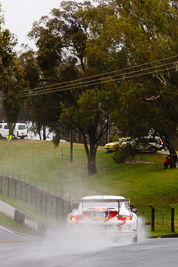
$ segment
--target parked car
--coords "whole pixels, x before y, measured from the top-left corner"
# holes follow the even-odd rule
[[[109,152],[111,152],[115,151],[115,146],[118,145],[120,146],[122,143],[127,141],[130,140],[130,137],[125,137],[127,138],[121,138],[117,141],[105,144],[104,149]]]
[[[139,151],[149,151],[153,153],[157,152],[159,150],[163,149],[164,145],[163,146],[163,142],[161,138],[157,136],[144,136],[146,137],[137,138],[133,140],[128,140],[122,143],[122,147],[123,146],[128,143],[135,147],[136,150]]]
[[[24,138],[27,136],[27,127],[25,123],[16,123],[14,129],[13,134],[15,138],[19,138],[18,137],[23,139]],[[8,135],[9,137],[9,129],[7,123],[0,123],[0,138],[7,138]]]
[[[104,234],[107,233],[115,239],[123,235],[129,236],[135,241],[137,241],[138,219],[136,213],[136,208],[130,208],[130,200],[126,199],[122,196],[104,195],[99,195],[97,196],[86,196],[79,200],[73,200],[72,203],[77,203],[78,207],[70,212],[67,218],[67,225],[68,231],[72,234],[81,233],[85,234],[85,232],[98,233]]]

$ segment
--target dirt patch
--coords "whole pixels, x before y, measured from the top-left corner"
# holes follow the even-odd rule
[[[142,164],[147,165],[156,164],[156,162],[150,161],[138,161],[134,160],[136,161],[126,161],[125,164]]]

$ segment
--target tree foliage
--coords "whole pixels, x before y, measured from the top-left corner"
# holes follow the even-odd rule
[[[155,132],[166,138],[166,142],[170,143],[172,138],[177,135],[177,122],[178,114],[177,107],[178,99],[177,74],[175,70],[176,59],[171,59],[171,57],[176,56],[177,38],[176,39],[177,25],[176,23],[177,17],[176,9],[172,8],[169,1],[163,0],[151,1],[124,1],[115,1],[116,7],[120,10],[119,15],[113,23],[112,27],[113,31],[111,33],[115,42],[117,41],[127,54],[127,60],[132,66],[142,64],[144,64],[152,70],[154,66],[165,66],[162,71],[155,72],[145,76],[144,75],[136,76],[136,79],[122,81],[118,87],[117,98],[114,97],[117,108],[113,111],[113,118],[116,124],[123,133],[134,136],[148,135],[149,129],[153,128]],[[174,69],[169,70],[169,66],[174,66]],[[166,62],[160,59],[169,58]],[[142,66],[143,72],[146,66]],[[107,34],[110,28],[109,23]],[[174,61],[174,65],[169,64]]]
[[[39,22],[35,22],[33,28],[28,35],[35,40],[38,49],[36,55],[32,55],[34,65],[38,64],[40,74],[38,77],[33,75],[33,68],[28,64],[29,58],[29,53],[22,55],[22,59],[26,58],[24,67],[26,74],[32,74],[31,78],[26,75],[29,82],[35,81],[37,86],[51,85],[57,82],[68,82],[80,78],[87,77],[90,71],[88,67],[86,48],[90,26],[84,15],[85,11],[93,8],[89,2],[82,4],[74,2],[65,2],[61,3],[61,10],[53,9],[50,17],[42,17]],[[104,92],[100,93],[96,87],[94,91],[87,90],[87,86],[78,90],[72,90],[65,93],[59,93],[55,95],[55,99],[50,93],[46,96],[37,97],[26,101],[26,105],[30,112],[30,116],[40,127],[44,123],[49,126],[48,118],[53,112],[48,106],[51,101],[52,108],[58,117],[54,116],[56,126],[60,116],[60,123],[63,122],[64,127],[77,127],[82,134],[88,159],[88,171],[90,175],[96,172],[96,153],[98,141],[108,128],[108,112],[101,108],[101,96]],[[44,102],[44,108],[40,105]],[[61,116],[58,115],[61,111]]]
[[[106,91],[103,89],[98,89],[96,88],[92,90],[87,90],[76,96],[75,106],[73,101],[72,103],[67,101],[63,104],[60,119],[61,122],[69,127],[72,125],[79,129],[82,135],[84,143],[85,150],[87,154],[88,162],[88,174],[90,175],[96,172],[96,153],[98,145],[99,140],[108,129],[109,125],[109,113],[108,108],[109,106],[106,100]]]
[[[30,83],[31,89],[35,86],[44,86],[57,83],[63,83],[66,87],[72,85],[78,87],[65,92],[59,92],[54,99],[51,94],[31,100],[29,107],[33,106],[33,116],[35,120],[40,119],[42,123],[48,116],[45,107],[49,107],[49,102],[53,103],[53,108],[64,127],[77,127],[83,136],[84,144],[88,159],[89,174],[96,173],[96,154],[98,142],[101,137],[109,128],[112,120],[122,134],[136,137],[146,135],[152,128],[170,143],[177,133],[177,106],[178,100],[177,77],[175,69],[177,48],[177,7],[175,1],[161,0],[119,0],[111,1],[98,1],[98,6],[92,6],[91,2],[78,3],[71,1],[63,1],[59,9],[53,9],[50,16],[43,16],[39,22],[35,22],[29,36],[35,40],[38,52],[32,56],[32,66],[26,61],[25,71],[27,79]],[[95,81],[95,85],[89,85],[90,79]],[[42,99],[47,105],[40,105]],[[53,110],[48,109],[49,113],[53,114]],[[38,71],[33,74],[34,68]],[[102,78],[101,73],[106,73]],[[37,106],[41,107],[37,112]],[[107,79],[107,83],[103,83]]]
[[[4,96],[3,100],[4,114],[9,126],[10,134],[14,133],[13,132],[13,124],[17,122],[19,110],[20,110],[20,105],[22,101],[20,95],[26,86],[26,82],[24,80],[23,69],[19,67],[17,57],[14,51],[15,46],[17,41],[13,34],[10,33],[9,30],[3,28],[3,19],[1,16],[0,29],[0,85],[0,90]]]

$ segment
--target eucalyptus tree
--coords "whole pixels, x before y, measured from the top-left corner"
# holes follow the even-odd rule
[[[178,126],[178,97],[177,74],[177,49],[178,45],[177,40],[177,6],[175,1],[163,0],[132,0],[127,1],[123,0],[118,0],[114,1],[103,1],[106,5],[114,7],[114,15],[107,16],[100,33],[96,36],[95,40],[91,40],[87,50],[89,59],[92,63],[94,68],[98,68],[98,62],[95,58],[98,51],[102,50],[102,56],[98,57],[100,66],[110,66],[110,68],[122,65],[123,70],[113,80],[116,84],[117,90],[111,91],[111,101],[113,105],[112,119],[123,134],[134,136],[146,135],[149,131],[152,128],[163,137],[168,145],[176,138]],[[116,78],[120,81],[115,82]]]
[[[15,56],[13,49],[16,43],[16,40],[12,34],[6,29],[4,29],[4,19],[0,8],[0,77],[1,81],[3,81],[8,78],[8,70],[12,64],[14,59],[14,54]],[[1,5],[0,7],[1,9]]]
[[[9,30],[4,28],[4,22],[3,17],[1,14],[0,23],[0,84],[1,96],[3,100],[4,114],[8,124],[10,130],[10,134],[14,133],[13,132],[13,125],[17,122],[18,116],[20,109],[20,105],[22,101],[20,96],[24,89],[25,89],[26,83],[24,80],[23,69],[19,67],[18,62],[17,56],[14,50],[14,48],[17,42],[16,37],[12,34],[11,34]]]
[[[122,133],[135,136],[144,135],[152,128],[166,138],[168,144],[177,132],[177,86],[175,66],[175,60],[177,44],[176,32],[177,28],[177,11],[173,1],[163,0],[119,0],[111,1],[98,1],[98,6],[92,6],[90,2],[80,3],[69,1],[62,2],[60,9],[53,9],[49,17],[43,16],[39,22],[35,22],[29,36],[35,40],[37,48],[36,58],[40,71],[40,85],[69,82],[65,84],[66,88],[73,85],[66,93],[59,92],[59,98],[55,98],[60,108],[58,109],[60,120],[67,128],[72,125],[78,128],[82,135],[88,160],[88,174],[96,173],[96,154],[98,141],[107,130],[110,125],[110,113],[112,116],[112,120]]]
[[[94,88],[88,85],[89,79],[82,85],[80,85],[81,80],[92,74],[98,73],[88,66],[92,64],[88,63],[86,48],[87,42],[94,35],[91,31],[93,26],[89,19],[89,13],[96,10],[88,1],[82,4],[70,1],[64,1],[61,5],[61,9],[53,9],[49,17],[43,16],[39,22],[35,22],[29,36],[35,40],[37,48],[36,58],[40,71],[39,84],[53,84],[59,81],[59,87],[62,82],[66,82],[66,87],[73,85],[73,89],[58,94],[56,98],[57,104],[52,106],[57,114],[61,114],[56,121],[56,125],[58,121],[65,127],[74,127],[78,129],[82,135],[88,160],[88,174],[90,175],[96,172],[96,154],[98,142],[102,136],[108,129],[109,125],[107,105],[102,99],[104,99],[104,88],[100,85]],[[46,120],[46,111],[40,108],[41,116]],[[48,95],[42,98],[46,98],[45,103],[49,103],[52,96]],[[32,99],[32,106],[36,104]],[[38,119],[41,117],[38,111]],[[102,89],[100,93],[98,88]],[[37,100],[36,106],[39,106]],[[50,113],[53,111],[47,109]],[[71,82],[75,80],[77,82]],[[35,110],[34,114],[37,114]]]
[[[78,59],[74,56],[73,47],[78,45],[77,36],[74,38],[73,34],[76,33],[77,25],[79,25],[75,12],[79,5],[74,2],[63,2],[60,9],[53,9],[49,16],[43,16],[38,22],[34,22],[33,28],[29,34],[30,38],[34,38],[38,52],[28,51],[21,56],[21,59],[25,68],[26,78],[29,82],[31,90],[38,87],[52,86],[56,84],[76,79],[77,77],[77,70],[75,66]],[[48,94],[41,96],[35,96],[35,98],[28,98],[25,105],[27,110],[29,112],[31,120],[35,122],[39,131],[46,126],[50,127],[52,131],[59,132],[59,123],[58,123],[60,111],[60,102],[62,97],[60,93],[52,94]],[[79,57],[82,66],[84,69],[84,65],[81,51]],[[76,52],[79,51],[79,46]],[[77,35],[79,35],[78,31]],[[82,35],[82,31],[80,35]]]

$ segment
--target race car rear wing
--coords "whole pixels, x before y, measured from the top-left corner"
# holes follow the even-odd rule
[[[120,206],[119,204],[122,203],[128,203],[130,206],[130,199],[81,199],[77,200],[79,199],[73,199],[75,200],[71,200],[71,204],[78,204],[82,203],[82,212],[83,210],[83,203],[104,203],[102,202],[109,203],[114,203],[112,202],[118,203],[118,209],[119,211]]]
[[[120,208],[120,203],[128,203],[130,206],[130,199],[74,199],[72,200],[71,201],[72,206],[74,204],[80,204],[81,202],[82,206],[82,214],[83,212],[83,204],[86,203],[99,203],[97,204],[105,202],[106,203],[112,203],[114,202],[118,204],[118,212]]]
[[[105,202],[109,202],[113,203],[114,202],[121,203],[119,202],[129,203],[130,205],[130,199],[78,199],[80,200],[76,199],[75,199],[71,200],[71,202],[72,204],[77,203],[75,204],[86,203],[96,203],[103,202],[101,203]]]

